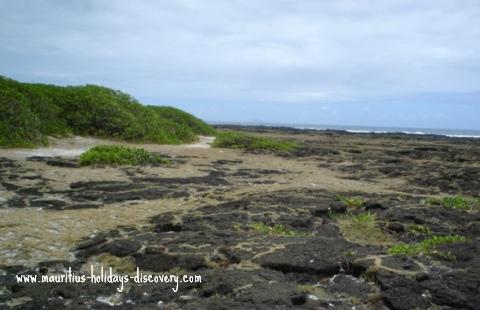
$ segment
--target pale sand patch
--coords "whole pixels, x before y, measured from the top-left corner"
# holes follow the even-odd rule
[[[198,136],[199,140],[197,143],[191,144],[187,144],[181,146],[187,147],[194,148],[210,148],[213,143],[215,139],[215,137],[209,136]]]
[[[58,139],[53,137],[49,138],[49,146],[31,149],[27,148],[19,149],[0,149],[0,156],[3,156],[13,158],[25,158],[34,156],[49,157],[75,157],[80,155],[92,147],[103,144],[118,144],[142,147],[142,144],[138,144],[136,144],[120,141],[114,141],[96,138],[73,136],[73,137]],[[211,136],[198,136],[198,142],[190,144],[175,145],[176,147],[193,148],[210,148],[215,138]],[[143,144],[144,145],[150,145],[148,144]]]
[[[72,251],[76,243],[81,239],[99,232],[109,230],[122,225],[141,227],[147,224],[146,219],[159,213],[180,210],[195,207],[190,203],[186,203],[178,199],[163,199],[159,201],[148,201],[135,205],[127,205],[117,204],[105,206],[99,209],[89,209],[54,211],[47,211],[33,208],[13,209],[6,209],[0,210],[0,265],[30,265],[47,260],[70,260],[74,259]]]
[[[59,139],[53,137],[49,138],[49,147],[44,147],[28,149],[0,149],[0,156],[12,158],[25,158],[34,156],[49,157],[53,157],[57,156],[64,157],[75,157],[79,155],[95,145],[104,144],[116,144],[116,142],[107,140],[87,137],[75,136],[71,137]]]

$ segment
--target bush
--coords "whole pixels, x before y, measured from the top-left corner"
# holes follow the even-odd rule
[[[30,147],[37,144],[41,144],[44,140],[42,134],[40,133],[41,123],[37,116],[32,112],[27,98],[23,95],[7,85],[0,80],[0,145],[8,147]]]
[[[21,146],[34,146],[46,141],[46,135],[61,136],[71,134],[84,135],[118,139],[136,142],[171,144],[187,143],[195,141],[198,135],[214,135],[215,131],[212,127],[190,114],[171,107],[144,106],[129,95],[116,90],[94,85],[61,87],[52,85],[20,83],[0,76],[0,142],[0,146],[12,147]]]
[[[299,147],[299,145],[293,142],[276,140],[271,138],[254,136],[236,132],[222,132],[217,135],[213,144],[214,147],[233,148],[237,149],[254,150],[264,150],[277,152],[281,151],[285,152],[292,151]]]
[[[169,162],[162,156],[150,153],[144,149],[138,148],[133,148],[117,145],[100,145],[94,147],[80,155],[80,164],[84,166],[87,165],[103,164],[110,165],[134,165],[157,164],[164,164]]]

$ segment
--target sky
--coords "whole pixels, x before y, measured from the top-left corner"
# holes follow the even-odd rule
[[[480,129],[480,0],[250,0],[115,0],[41,0],[37,1],[1,0],[0,5],[0,74],[25,82],[43,82],[63,85],[98,84],[122,90],[146,104],[177,106],[208,121],[253,122],[437,128]]]

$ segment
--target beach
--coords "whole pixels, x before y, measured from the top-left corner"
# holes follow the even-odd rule
[[[472,309],[479,305],[480,269],[480,215],[478,205],[480,189],[480,139],[394,133],[355,133],[337,130],[317,130],[256,126],[218,125],[219,130],[233,130],[295,142],[302,146],[291,152],[252,151],[210,147],[214,137],[202,137],[198,143],[182,145],[129,144],[170,158],[168,165],[124,166],[78,166],[78,156],[90,147],[102,144],[128,144],[94,138],[78,137],[51,140],[51,146],[40,149],[0,149],[0,305],[36,309],[46,306],[53,308],[72,307],[98,308],[116,305],[120,309],[163,307],[167,309],[288,309],[292,308],[321,309],[401,309],[445,307]],[[88,272],[91,266],[109,266],[117,273],[135,274],[137,268],[148,273],[201,274],[202,283],[182,283],[177,293],[163,283],[127,283],[120,294],[111,283],[58,283],[26,284],[13,281],[18,274],[59,274],[70,268],[79,274]],[[445,198],[466,197],[466,203],[445,203]],[[402,245],[410,245],[402,253]]]

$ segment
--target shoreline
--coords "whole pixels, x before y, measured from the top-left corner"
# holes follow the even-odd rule
[[[440,137],[458,139],[480,139],[480,130],[478,135],[448,134],[444,134],[428,133],[429,130],[440,131],[450,131],[450,130],[432,129],[418,129],[423,131],[414,131],[402,130],[398,131],[394,130],[390,131],[386,130],[380,130],[381,128],[370,130],[342,129],[335,129],[333,128],[329,129],[328,126],[317,128],[306,125],[305,126],[301,125],[265,125],[243,124],[233,124],[215,123],[213,122],[209,124],[216,128],[238,130],[268,130],[273,131],[296,132],[302,132],[309,133],[316,132],[323,133],[346,134],[380,135],[395,136],[414,136],[434,138]],[[349,126],[331,126],[334,127],[341,127],[350,128]],[[451,130],[454,131],[460,132],[463,130]],[[350,126],[353,127],[360,127],[358,126]],[[410,128],[410,130],[416,130],[411,128]]]
[[[158,307],[159,302],[173,309],[215,309],[221,306],[231,309],[261,308],[268,309],[280,304],[286,309],[333,307],[366,309],[387,307],[397,309],[439,307],[473,308],[478,302],[478,294],[469,287],[480,285],[480,212],[480,144],[478,140],[401,134],[370,134],[271,127],[219,126],[220,130],[233,128],[253,134],[298,142],[302,147],[288,154],[180,145],[126,144],[170,157],[172,164],[164,166],[78,166],[78,157],[13,156],[10,150],[0,150],[0,289],[0,306],[16,304],[20,307],[35,309],[54,304],[60,308],[77,304],[92,308],[100,308],[112,303],[123,309],[132,309],[132,303],[148,308]],[[14,283],[16,274],[57,274],[70,268],[76,274],[88,273],[90,268],[112,267],[116,274],[133,275],[137,267],[146,272],[201,275],[203,283],[180,285],[178,295],[160,283],[130,284],[120,295],[116,290],[118,285],[44,283],[37,285]],[[87,138],[72,138],[57,141],[56,147],[79,149],[99,144],[119,142]],[[424,248],[422,253],[401,253],[402,249],[417,249],[423,242],[444,242],[433,248]],[[441,297],[453,295],[463,297],[447,305]],[[404,291],[397,292],[398,282]],[[205,137],[201,146],[210,142]]]

